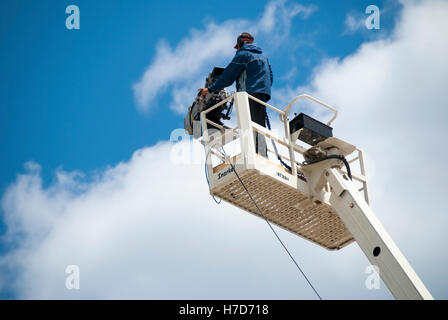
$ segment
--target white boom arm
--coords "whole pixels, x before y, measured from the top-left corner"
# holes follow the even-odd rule
[[[291,135],[288,116],[292,105],[300,99],[307,99],[317,103],[333,111],[334,115],[329,124],[338,116],[336,109],[306,94],[299,95],[283,110],[278,109],[243,92],[239,93],[200,113],[206,154],[212,154],[217,145],[223,148],[228,144],[239,139],[240,153],[236,152],[232,158],[240,175],[247,185],[254,198],[263,200],[264,218],[273,223],[291,232],[331,250],[340,249],[355,240],[373,266],[377,266],[380,276],[396,299],[434,299],[373,212],[368,202],[367,181],[361,150],[350,144],[334,137],[329,137],[315,145],[328,153],[326,157],[308,164],[302,164],[295,160],[298,155],[305,156],[310,151],[295,143],[296,133]],[[210,156],[207,163],[210,193],[255,215],[260,215],[245,192],[236,179],[228,159],[218,158],[218,164],[214,167]],[[290,156],[280,156],[291,164],[291,170],[287,170],[266,158],[255,154],[254,131],[286,147]],[[282,137],[250,120],[249,98],[279,114],[285,130],[285,136]],[[207,119],[206,114],[233,98],[239,126],[235,129],[225,128]],[[351,155],[356,149],[359,156],[347,162],[351,163],[357,159],[360,163],[360,173],[353,174],[353,178],[364,185],[359,191],[356,186],[341,169],[341,157]],[[207,131],[207,124],[215,125],[220,131],[210,135]],[[307,179],[297,176],[299,172]],[[276,150],[274,153],[280,158]]]
[[[337,212],[347,228],[351,233],[371,263],[379,268],[380,276],[391,292],[396,299],[433,299],[433,298],[420,279],[373,212],[351,181],[337,168],[328,168],[324,173],[332,189],[330,202]]]

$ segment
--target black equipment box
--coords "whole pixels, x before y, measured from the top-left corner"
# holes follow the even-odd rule
[[[301,113],[294,118],[294,119],[290,121],[290,134],[292,135],[301,129],[303,129],[298,136],[298,139],[308,144],[313,146],[329,137],[332,137],[332,128],[321,122],[307,115]]]

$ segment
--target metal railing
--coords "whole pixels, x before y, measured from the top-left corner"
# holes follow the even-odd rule
[[[296,159],[295,152],[303,156],[307,149],[295,143],[291,138],[289,123],[289,116],[292,106],[298,101],[302,99],[307,99],[320,105],[333,112],[333,116],[327,123],[328,126],[335,120],[338,114],[337,110],[333,107],[307,94],[302,94],[297,96],[282,110],[275,107],[259,99],[247,94],[248,99],[255,101],[260,104],[265,106],[279,115],[284,128],[284,137],[280,136],[271,130],[254,122],[249,119],[249,128],[254,131],[282,145],[288,149],[288,156],[275,154],[291,164],[291,174],[297,177],[298,169],[303,165]],[[226,144],[225,140],[229,135],[238,136],[240,127],[231,128],[218,124],[206,118],[207,114],[212,111],[233,99],[235,95],[233,95],[208,109],[201,112],[200,116],[204,145],[212,144],[215,145],[217,140],[224,140],[223,145]],[[360,174],[352,173],[353,179],[362,183],[362,188],[358,191],[363,191],[365,199],[369,204],[369,199],[366,176],[362,151],[363,150],[357,149],[358,155],[349,161],[352,163],[359,160]],[[211,135],[207,129],[207,123],[220,130]],[[214,141],[209,141],[211,136]],[[241,107],[235,104],[235,108]],[[268,149],[269,152],[274,153],[272,150]]]

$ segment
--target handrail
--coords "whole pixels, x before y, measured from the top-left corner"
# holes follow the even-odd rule
[[[227,98],[213,106],[207,109],[200,112],[200,116],[201,124],[204,140],[206,142],[208,141],[208,137],[207,128],[206,124],[209,123],[216,127],[216,126],[220,126],[219,125],[206,118],[206,114],[226,103],[232,99],[233,99],[234,95],[232,95]]]
[[[262,134],[272,140],[274,140],[279,143],[286,147],[290,146],[286,140],[286,138],[282,138],[277,136],[274,132],[268,132],[270,131],[266,128],[252,121],[251,120],[251,125],[254,130]],[[294,150],[295,151],[301,154],[302,154],[307,150],[304,148],[296,144],[291,145]]]
[[[220,102],[209,108],[205,110],[201,111],[201,114],[205,114],[204,115],[215,109],[231,100],[232,98],[233,100],[233,95],[229,97]]]
[[[306,98],[315,102],[329,109],[334,112],[334,116],[331,119],[327,124],[329,126],[336,118],[338,114],[337,110],[329,105],[307,94],[303,94],[296,97],[287,105],[283,111],[284,112],[284,116],[289,114],[291,108],[294,103],[303,98]]]
[[[208,119],[205,119],[205,121],[209,124],[210,124],[215,127],[220,128],[218,129],[223,130],[225,127],[214,122]]]
[[[307,94],[302,94],[296,97],[282,110],[275,107],[257,98],[247,94],[248,99],[251,99],[264,106],[276,112],[280,115],[280,119],[283,123],[285,131],[285,137],[283,138],[278,137],[271,131],[252,121],[250,121],[250,127],[261,134],[283,145],[289,149],[289,160],[286,156],[282,158],[287,159],[292,163],[296,163],[294,153],[297,152],[303,155],[306,149],[296,144],[292,141],[289,126],[289,121],[288,116],[294,103],[301,99],[305,98],[317,103],[330,110],[335,114],[327,124],[330,125],[336,118],[338,114],[337,110],[331,106]],[[206,127],[206,123],[222,130],[223,127],[206,118],[206,114],[212,111],[226,103],[232,99],[234,99],[234,95],[232,95],[208,109],[204,110],[200,113],[204,138],[205,141],[208,141],[208,135]],[[297,174],[297,166],[292,166],[293,175]]]
[[[273,150],[269,148],[267,148],[267,151],[272,154],[279,157],[283,160],[285,160],[289,161],[289,157],[288,159],[287,157],[280,154],[278,154]],[[296,165],[301,166],[301,163],[297,161],[296,160]]]
[[[248,98],[253,100],[265,106],[278,113],[280,113],[280,115],[284,115],[284,111],[281,110],[276,108],[265,102],[264,102],[261,100],[248,94]]]
[[[280,115],[280,119],[283,124],[285,132],[283,136],[257,123],[250,120],[250,115],[245,114],[244,117],[249,117],[249,123],[246,127],[285,147],[289,150],[289,156],[278,154],[267,147],[267,152],[274,153],[283,160],[289,161],[292,164],[297,164],[291,166],[291,172],[294,177],[302,166],[295,158],[297,154],[302,155],[308,150],[297,144],[292,140],[289,128],[289,121],[288,117],[292,107],[299,99],[308,99],[332,111],[334,115],[326,125],[330,125],[336,119],[338,112],[335,108],[307,94],[302,94],[297,96],[282,110],[275,107],[257,98],[247,94],[247,98],[252,100],[272,110]],[[235,93],[210,108],[201,111],[200,116],[204,145],[209,149],[211,143],[216,144],[216,140],[209,141],[209,134],[206,125],[210,125],[221,130],[221,133],[215,133],[210,135],[223,141],[222,145],[228,144],[227,139],[228,135],[233,136],[232,140],[238,139],[240,132],[239,125],[232,129],[214,122],[206,118],[206,114],[212,111],[235,98]],[[363,153],[361,149],[356,148],[358,155],[352,159],[348,160],[350,164],[358,162],[361,170],[360,174],[352,173],[353,179],[362,184],[362,189],[366,202],[369,203],[369,190],[365,170]],[[230,132],[222,129],[229,129]],[[346,172],[343,168],[341,172]]]

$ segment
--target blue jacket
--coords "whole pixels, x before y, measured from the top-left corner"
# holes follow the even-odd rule
[[[236,53],[233,59],[223,72],[216,82],[208,88],[211,91],[218,91],[231,85],[236,80],[236,91],[245,91],[249,93],[264,93],[271,97],[271,88],[273,81],[273,74],[268,59],[262,54],[262,50],[253,43],[245,43]]]

